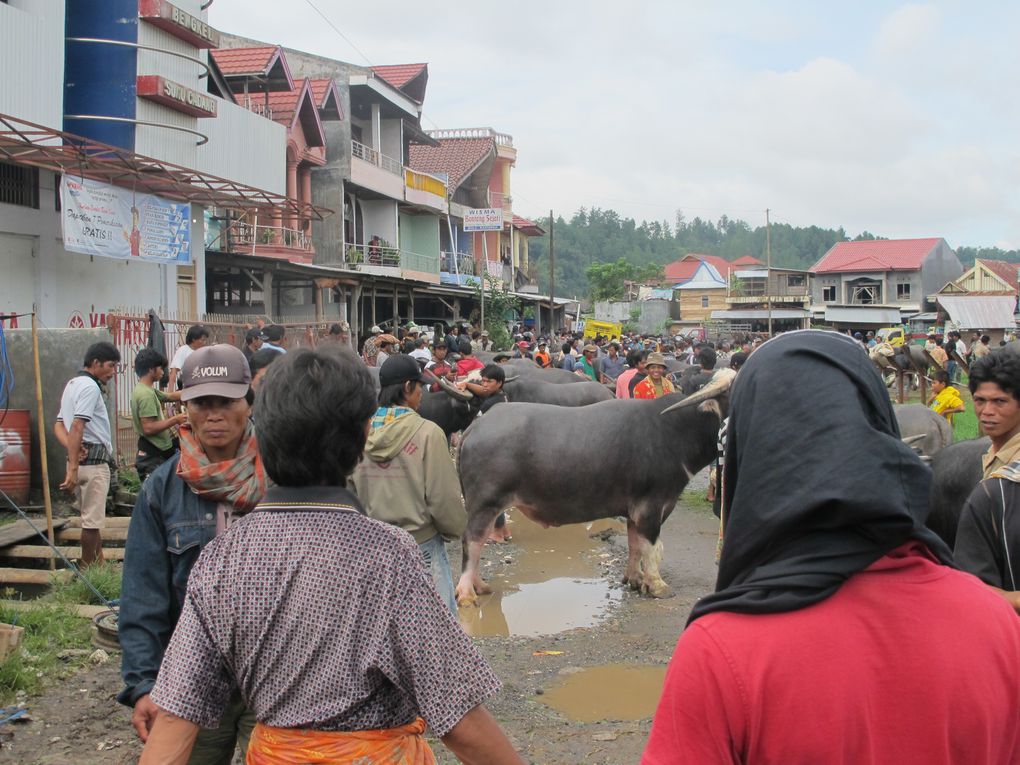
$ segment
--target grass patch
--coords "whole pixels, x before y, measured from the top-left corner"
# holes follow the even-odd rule
[[[114,600],[119,599],[121,591],[122,573],[122,564],[106,561],[81,570],[97,590],[108,600]],[[54,584],[46,598],[58,604],[80,604],[103,605],[102,601],[78,578],[74,577],[68,581]]]
[[[88,650],[91,646],[90,641],[91,624],[88,620],[78,617],[66,605],[50,602],[28,611],[17,611],[0,605],[0,621],[21,626],[25,631],[21,649],[0,662],[0,704],[7,706],[15,700],[18,690],[30,694],[38,693],[45,683],[62,678],[74,673],[87,662],[88,654],[62,659],[57,655],[68,649]]]
[[[713,503],[706,499],[706,488],[696,489],[687,487],[679,498],[679,502],[686,507],[695,511],[701,514],[713,515]]]
[[[964,402],[965,412],[955,414],[953,418],[954,442],[975,439],[981,436],[976,415],[974,411],[972,398],[967,385],[967,376],[963,374],[960,382],[955,386]],[[922,401],[919,390],[914,392],[907,389],[904,404],[923,404],[927,405],[927,401]],[[895,387],[890,389],[890,394],[895,404]],[[932,396],[929,385],[928,395]]]
[[[120,488],[125,491],[134,494],[138,494],[141,487],[141,483],[137,471],[133,468],[120,468],[117,473]]]

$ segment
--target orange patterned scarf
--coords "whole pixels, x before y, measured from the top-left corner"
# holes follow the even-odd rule
[[[258,451],[253,425],[249,420],[236,457],[231,460],[213,463],[209,460],[194,434],[189,424],[182,425],[180,432],[180,454],[177,473],[192,489],[195,493],[204,499],[229,505],[237,512],[244,513],[254,508],[262,498],[266,490],[267,479]]]
[[[414,722],[397,728],[346,732],[276,728],[257,723],[251,737],[246,756],[246,765],[302,765],[306,763],[358,763],[362,765],[436,765],[435,756],[423,736],[426,727],[423,718],[417,718]]]

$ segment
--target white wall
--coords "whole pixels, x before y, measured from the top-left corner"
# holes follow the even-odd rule
[[[218,116],[214,119],[200,119],[198,129],[209,137],[209,143],[199,148],[197,170],[228,179],[284,196],[286,192],[286,130],[283,126],[230,102],[218,99]]]
[[[64,58],[64,0],[11,0],[10,4],[0,3],[0,112],[59,130],[62,125]]]
[[[401,120],[395,119],[383,119],[381,122],[381,143],[380,152],[403,164],[402,149],[402,124]]]
[[[368,243],[375,234],[394,247],[398,246],[397,206],[395,202],[386,200],[359,200],[364,217],[365,242]]]

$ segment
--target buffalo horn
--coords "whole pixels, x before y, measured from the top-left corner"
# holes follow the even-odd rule
[[[437,381],[441,389],[456,400],[467,401],[471,400],[475,396],[469,391],[465,390],[461,390],[444,378],[438,376]]]
[[[695,405],[718,396],[727,390],[736,376],[736,372],[730,369],[720,369],[715,373],[710,381],[700,390],[663,410],[660,414]]]

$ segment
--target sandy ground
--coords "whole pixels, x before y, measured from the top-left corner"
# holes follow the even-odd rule
[[[674,589],[675,597],[655,601],[618,586],[626,558],[626,534],[604,532],[581,556],[588,570],[597,572],[605,616],[593,626],[579,627],[553,635],[481,636],[475,641],[504,683],[504,690],[488,704],[527,762],[553,765],[637,763],[647,737],[661,676],[694,601],[713,588],[716,570],[714,560],[718,522],[705,508],[687,508],[681,503],[663,528],[663,577]],[[31,722],[0,726],[0,763],[102,765],[135,762],[141,750],[129,722],[129,711],[113,700],[120,687],[119,654],[114,653],[110,663],[91,669],[29,700]],[[486,573],[498,588],[515,590],[496,574],[509,573],[508,580],[542,580],[523,569],[540,560],[523,547],[518,520],[513,543],[486,546]],[[594,696],[604,696],[611,711],[583,711],[584,702]],[[556,604],[536,598],[532,616],[556,615]],[[594,686],[571,691],[571,683],[592,671]],[[441,763],[456,762],[439,743],[434,748]],[[558,698],[571,714],[565,714],[547,705]],[[624,687],[630,677],[640,682],[633,688]],[[705,486],[704,473],[696,478],[695,485]],[[454,558],[450,547],[455,572],[459,568],[459,555]],[[563,576],[566,585],[582,583]],[[535,652],[560,652],[536,656]]]

